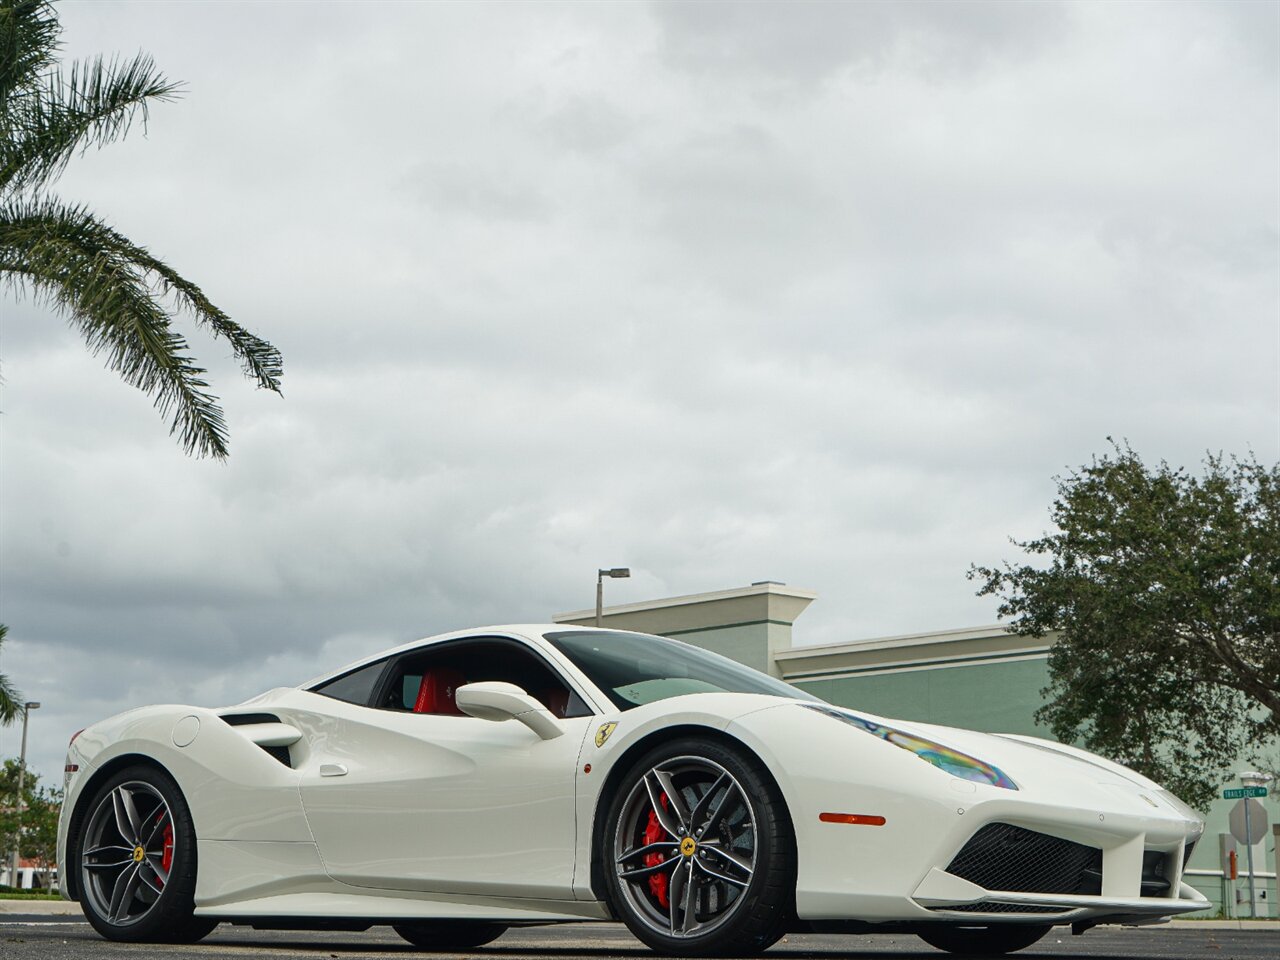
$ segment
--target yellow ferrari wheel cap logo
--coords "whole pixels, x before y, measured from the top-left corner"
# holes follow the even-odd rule
[[[603,746],[617,726],[617,722],[607,722],[600,727],[595,736],[595,744],[598,748]]]
[[[686,857],[691,857],[697,849],[697,842],[691,837],[685,837],[680,844],[680,853]]]
[[[141,862],[145,857],[145,849],[141,846],[136,846],[133,852],[132,858],[134,862]]]

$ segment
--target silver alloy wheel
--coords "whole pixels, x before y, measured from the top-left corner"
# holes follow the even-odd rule
[[[166,835],[171,836],[172,814],[166,801],[154,786],[142,781],[130,781],[117,786],[101,800],[89,819],[81,849],[82,884],[85,896],[96,914],[115,926],[128,926],[145,918],[157,904],[173,865],[165,866]]]
[[[750,798],[727,769],[704,757],[682,756],[664,760],[645,772],[625,800],[614,833],[614,863],[621,890],[638,918],[663,936],[683,938],[706,935],[728,921],[741,905],[756,866],[756,816]],[[652,882],[655,877],[665,878],[665,898],[662,881]]]

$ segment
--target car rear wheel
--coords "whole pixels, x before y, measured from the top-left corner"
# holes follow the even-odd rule
[[[1046,925],[1006,924],[981,927],[957,926],[941,926],[918,934],[924,941],[937,948],[962,956],[979,957],[997,956],[1013,952],[1035,944],[1048,933],[1051,927]]]
[[[648,753],[625,775],[608,811],[600,853],[612,907],[636,937],[659,953],[684,956],[751,956],[764,950],[781,936],[793,910],[795,855],[790,820],[776,786],[755,758],[746,751],[708,739],[688,738],[665,744]]]
[[[392,927],[400,936],[411,944],[423,950],[434,951],[466,950],[489,943],[503,934],[508,928],[503,924],[473,921],[437,921],[422,924],[396,925]]]
[[[102,784],[92,799],[77,840],[74,863],[82,907],[89,922],[101,935],[112,940],[138,942],[193,942],[206,936],[217,922],[193,916],[196,873],[196,839],[189,810],[173,778],[154,767],[138,765],[121,770]]]

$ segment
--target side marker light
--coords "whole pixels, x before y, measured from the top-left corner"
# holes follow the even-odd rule
[[[825,812],[819,814],[819,821],[827,823],[834,823],[856,825],[881,826],[886,823],[884,816],[859,814]]]

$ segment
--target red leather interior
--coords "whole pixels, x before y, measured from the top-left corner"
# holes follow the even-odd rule
[[[464,715],[455,702],[456,689],[466,682],[463,674],[459,671],[447,668],[435,668],[427,671],[422,678],[414,708],[414,713],[438,714],[460,716]]]
[[[561,719],[565,718],[568,709],[569,695],[568,691],[562,688],[548,688],[541,690],[537,698],[548,710],[554,716]]]

